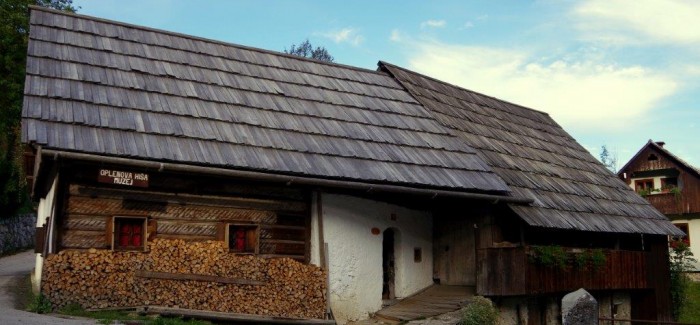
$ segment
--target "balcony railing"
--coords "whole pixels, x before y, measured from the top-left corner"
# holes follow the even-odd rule
[[[604,263],[596,268],[591,266],[579,267],[572,265],[564,267],[542,265],[529,258],[533,251],[533,247],[514,247],[512,248],[492,248],[480,249],[478,255],[477,293],[481,295],[496,296],[525,295],[573,291],[579,288],[590,290],[635,289],[649,288],[653,286],[650,276],[655,272],[651,269],[654,258],[646,251],[603,250],[605,257]]]
[[[644,197],[657,209],[664,214],[677,214],[682,213],[682,202],[680,197],[673,193],[670,192],[666,193],[651,194]]]

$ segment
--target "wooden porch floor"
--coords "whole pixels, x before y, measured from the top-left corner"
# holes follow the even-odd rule
[[[465,306],[470,298],[474,296],[476,289],[472,286],[462,286],[434,285],[418,293],[402,300],[397,303],[380,310],[375,315],[375,317],[395,322],[400,322],[413,320],[421,318],[425,318],[457,310]]]

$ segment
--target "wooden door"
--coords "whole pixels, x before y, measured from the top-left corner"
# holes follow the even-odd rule
[[[434,278],[440,280],[440,284],[453,285],[476,285],[476,265],[475,232],[474,221],[464,216],[458,216],[450,214],[436,214],[434,221],[434,242],[433,246],[434,258]]]

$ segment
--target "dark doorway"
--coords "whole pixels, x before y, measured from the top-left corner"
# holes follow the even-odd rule
[[[382,299],[387,300],[391,300],[395,299],[395,286],[394,282],[395,274],[395,231],[390,228],[384,231],[383,236],[383,252],[382,256],[383,264],[383,280]]]

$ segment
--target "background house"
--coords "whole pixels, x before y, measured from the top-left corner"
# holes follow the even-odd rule
[[[604,316],[616,313],[643,319],[669,320],[667,236],[682,234],[665,217],[613,175],[546,114],[448,84],[381,61],[378,71],[310,60],[278,53],[90,17],[32,8],[22,131],[23,139],[35,160],[32,176],[34,198],[39,201],[40,247],[34,281],[56,306],[75,301],[90,309],[147,304],[155,307],[221,311],[254,317],[326,318],[328,306],[339,322],[367,318],[392,300],[406,298],[434,284],[458,288],[462,294],[483,294],[496,300],[506,323],[556,323],[560,297],[583,286],[599,298]],[[576,268],[537,264],[539,248],[563,247],[568,261],[580,260]],[[596,252],[603,256],[595,266],[590,257]],[[61,279],[82,278],[80,285]]]
[[[690,244],[691,251],[697,256],[700,252],[698,240],[700,240],[700,171],[672,153],[664,147],[665,143],[660,141],[656,142],[650,140],[618,171],[618,176],[639,194],[643,196],[656,208],[670,218],[673,223],[687,235],[683,240]],[[694,267],[700,271],[700,264],[696,263]]]

